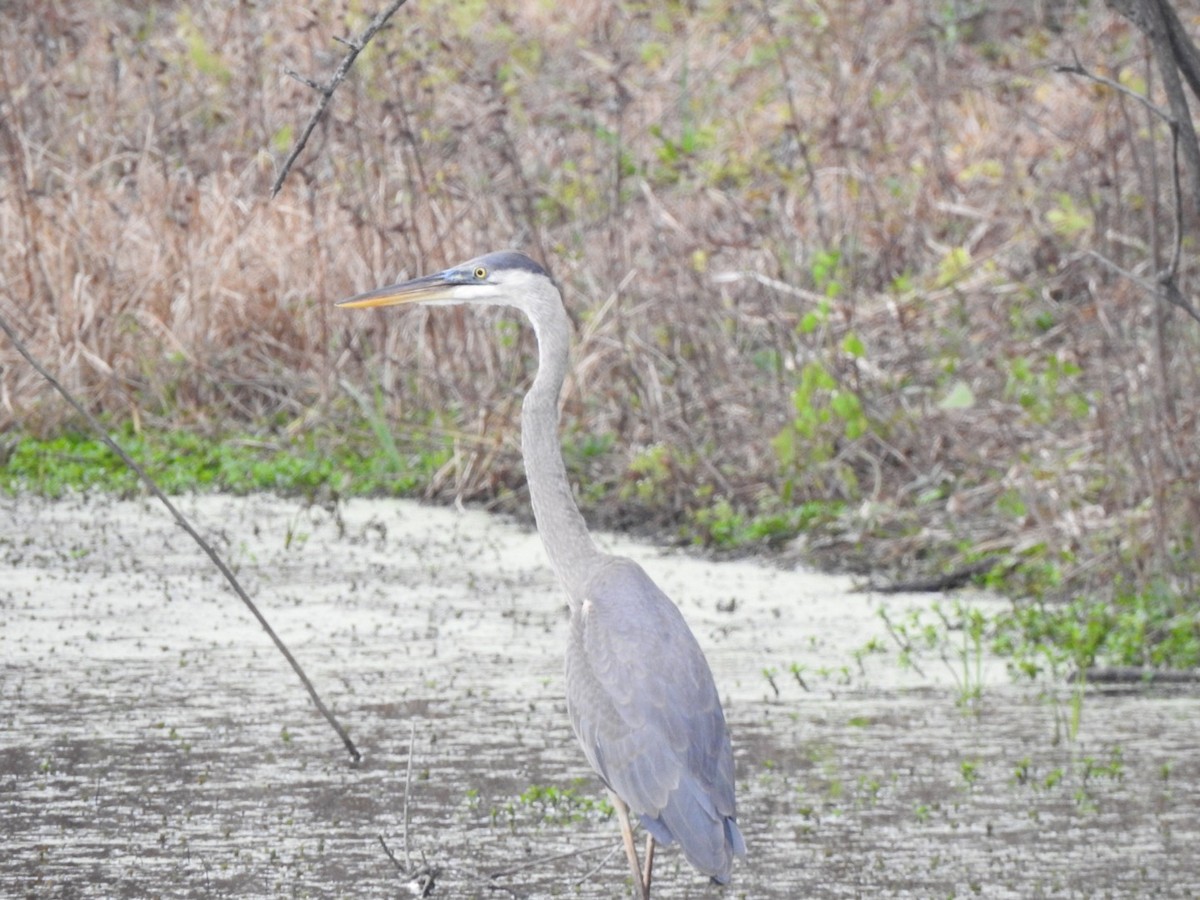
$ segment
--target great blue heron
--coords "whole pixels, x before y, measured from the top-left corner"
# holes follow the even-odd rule
[[[537,527],[548,556],[570,602],[570,633],[566,656],[567,704],[573,727],[586,756],[607,787],[619,819],[637,896],[649,898],[654,844],[677,841],[691,865],[720,884],[729,882],[733,856],[745,854],[745,843],[736,823],[734,769],[730,738],[713,678],[702,650],[679,611],[636,562],[600,552],[592,541],[568,482],[558,436],[558,398],[568,365],[569,322],[559,291],[543,268],[525,255],[512,251],[487,254],[432,275],[368,292],[340,302],[340,308],[363,308],[412,303],[510,306],[522,311],[535,328],[539,355],[537,375],[523,402],[521,438],[524,463]],[[645,869],[640,868],[627,810],[632,809],[648,833]]]

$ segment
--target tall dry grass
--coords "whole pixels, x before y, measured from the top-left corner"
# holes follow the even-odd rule
[[[393,419],[453,429],[458,453],[433,490],[470,499],[492,499],[521,485],[514,412],[531,367],[530,336],[493,317],[451,313],[347,317],[329,302],[393,277],[429,271],[486,250],[516,245],[547,262],[563,286],[580,338],[563,414],[568,443],[611,434],[616,450],[590,462],[587,477],[612,488],[593,512],[610,523],[671,522],[721,497],[747,511],[774,497],[848,501],[833,537],[814,549],[847,565],[925,568],[971,552],[1058,559],[1071,591],[1124,576],[1188,578],[1198,510],[1196,328],[1088,255],[1091,251],[1144,274],[1163,261],[1172,205],[1164,133],[1135,103],[1049,70],[1073,54],[1138,88],[1157,89],[1145,46],[1124,22],[1098,9],[999,3],[966,19],[939,2],[802,4],[721,0],[704,4],[410,2],[362,56],[279,198],[266,196],[277,166],[316,99],[281,72],[285,66],[324,78],[342,53],[332,39],[363,27],[360,5],[38,3],[10,4],[0,22],[0,309],[76,392],[113,417],[216,430],[237,423],[302,429],[345,419],[355,407],[345,386],[382,386]],[[815,361],[860,401],[871,426],[862,435],[832,430],[830,460],[781,462],[773,439],[799,415],[792,399],[805,367]],[[68,414],[9,347],[0,346],[0,428],[53,432]]]

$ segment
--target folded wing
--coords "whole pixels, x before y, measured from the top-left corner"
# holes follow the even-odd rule
[[[723,883],[729,879],[733,855],[745,854],[745,845],[736,823],[732,749],[717,691],[706,658],[677,608],[635,562],[612,557],[592,576],[577,614],[573,615],[567,657],[567,694],[572,724],[589,760],[608,786],[639,816],[644,827],[662,844],[678,840],[686,857],[697,869]]]

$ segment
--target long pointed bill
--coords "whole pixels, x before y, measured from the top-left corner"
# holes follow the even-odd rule
[[[461,283],[453,279],[450,272],[441,272],[410,281],[373,290],[339,301],[335,305],[340,308],[354,309],[369,308],[420,302],[455,300],[454,290]]]

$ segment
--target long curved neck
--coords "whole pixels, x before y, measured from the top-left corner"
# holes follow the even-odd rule
[[[539,298],[535,315],[530,315],[538,340],[539,362],[537,375],[522,404],[522,445],[525,469],[536,523],[549,559],[573,606],[581,604],[588,563],[600,555],[589,533],[576,503],[566,474],[558,431],[558,398],[567,368],[570,330],[567,315],[555,291],[555,296]]]

